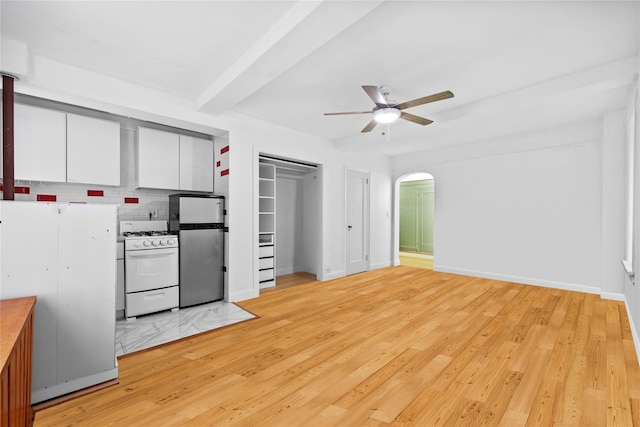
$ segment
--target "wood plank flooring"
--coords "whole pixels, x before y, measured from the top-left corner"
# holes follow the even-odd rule
[[[238,305],[261,317],[119,359],[120,384],[37,412],[35,426],[458,426],[640,426],[640,372],[624,304],[593,295],[434,272],[400,265],[326,282],[314,282],[271,292]]]

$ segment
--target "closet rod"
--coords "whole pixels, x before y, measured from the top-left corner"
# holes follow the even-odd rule
[[[310,164],[297,161],[288,160],[270,156],[259,154],[259,158],[267,160],[271,160],[286,163],[293,165],[302,166],[315,169],[318,167],[314,164]]]

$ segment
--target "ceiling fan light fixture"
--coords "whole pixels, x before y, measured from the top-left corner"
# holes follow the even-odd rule
[[[398,108],[386,107],[385,108],[381,108],[374,111],[374,119],[376,122],[385,124],[390,123],[394,121],[401,116],[401,112]]]

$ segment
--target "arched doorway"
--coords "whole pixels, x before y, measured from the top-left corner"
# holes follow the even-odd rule
[[[394,248],[395,260],[395,265],[404,265],[421,268],[433,269],[433,261],[434,245],[433,241],[434,219],[434,198],[435,182],[432,175],[423,172],[404,175],[397,180],[395,196],[396,200],[396,244]]]

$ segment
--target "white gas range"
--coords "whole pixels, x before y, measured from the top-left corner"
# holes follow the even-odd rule
[[[125,317],[133,320],[136,316],[169,309],[177,309],[179,305],[179,244],[177,236],[168,233],[166,221],[120,221],[120,234],[124,237],[125,249]]]

